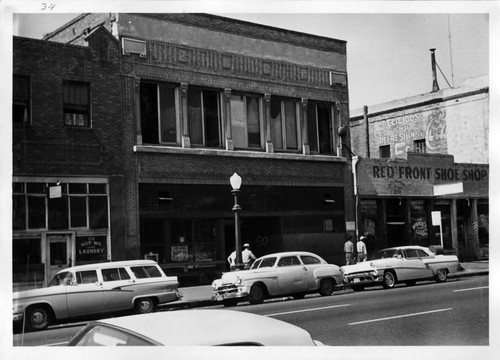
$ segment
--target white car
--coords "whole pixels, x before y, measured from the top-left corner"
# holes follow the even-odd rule
[[[392,288],[398,283],[404,283],[409,286],[415,285],[417,280],[421,280],[434,279],[438,282],[443,282],[447,280],[448,274],[457,272],[459,267],[459,262],[457,256],[453,255],[439,255],[432,252],[429,248],[420,246],[402,246],[382,249],[377,251],[371,255],[369,260],[352,265],[341,266],[345,282],[351,285],[353,290],[363,290],[366,286],[381,285],[385,288]]]
[[[44,329],[57,320],[72,318],[89,315],[134,309],[138,313],[146,313],[153,312],[158,304],[179,300],[183,296],[178,291],[178,280],[176,276],[166,276],[160,266],[152,260],[133,260],[129,261],[109,262],[76,266],[59,271],[49,283],[48,287],[15,292],[13,296],[13,319],[15,323],[25,319],[26,330],[40,330]]]
[[[160,312],[152,314],[127,316],[96,321],[89,324],[83,328],[69,341],[68,346],[197,346],[309,346],[324,345],[320,342],[313,340],[307,331],[297,326],[265,316],[230,310],[201,309],[199,310],[189,310]]]
[[[282,296],[291,296],[297,299],[303,298],[308,293],[318,292],[324,296],[331,295],[337,286],[343,286],[343,275],[339,266],[327,263],[324,259],[313,253],[296,251],[271,254],[259,258],[254,262],[249,270],[235,271],[224,273],[221,278],[216,280],[212,283],[215,299],[223,302],[225,306],[234,306],[240,301],[248,300],[252,304],[260,304],[267,298]]]

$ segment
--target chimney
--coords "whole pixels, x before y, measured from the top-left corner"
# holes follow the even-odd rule
[[[433,81],[432,88],[432,92],[436,92],[439,91],[439,86],[437,80],[436,68],[435,51],[437,49],[432,48],[431,50],[430,48],[431,53],[431,57],[432,73]]]

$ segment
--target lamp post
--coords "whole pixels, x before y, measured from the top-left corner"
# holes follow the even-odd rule
[[[240,235],[239,212],[241,208],[237,200],[237,196],[240,190],[242,179],[236,172],[230,178],[230,182],[232,189],[232,193],[234,197],[234,204],[232,210],[234,211],[235,225],[235,253],[236,251],[235,268],[238,270],[242,269],[242,259],[241,250]]]

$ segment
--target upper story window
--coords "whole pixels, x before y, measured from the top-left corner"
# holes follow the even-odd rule
[[[259,97],[254,95],[243,95],[234,94],[230,96],[231,114],[232,137],[235,147],[240,148],[262,148],[262,140],[261,136],[263,132],[262,126],[261,101]]]
[[[332,104],[321,102],[309,102],[307,106],[308,140],[309,147],[312,152],[318,152],[321,154],[331,154],[335,153],[336,149],[335,137],[333,136],[334,132],[332,128],[333,121],[332,120]]]
[[[14,75],[13,80],[13,124],[30,124],[30,80],[29,76]]]
[[[207,90],[195,89],[188,89],[188,113],[189,133],[191,144],[196,145],[200,145],[208,147],[221,147],[221,133],[220,108],[220,99],[219,92]]]
[[[421,139],[419,140],[415,140],[414,143],[414,152],[419,153],[426,153],[426,141],[425,139]]]
[[[144,143],[177,143],[177,128],[178,118],[176,108],[176,90],[174,86],[161,85],[149,83],[141,83],[140,88],[141,127],[142,135]]]
[[[63,90],[64,96],[63,101],[64,123],[66,126],[83,127],[90,127],[90,103],[89,99],[90,95],[89,87],[89,83],[70,81],[63,81]]]
[[[390,145],[379,146],[379,158],[390,158],[391,153],[390,152]]]
[[[270,118],[271,126],[271,137],[273,145],[275,149],[290,150],[298,150],[299,138],[299,128],[298,121],[299,117],[298,112],[298,102],[292,99],[276,98],[272,97],[271,100],[271,120]]]

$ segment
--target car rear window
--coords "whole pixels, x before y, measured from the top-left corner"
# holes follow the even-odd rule
[[[300,256],[300,257],[302,261],[305,265],[312,264],[318,264],[322,262],[317,258],[312,256]]]
[[[296,256],[287,256],[281,258],[278,263],[278,267],[291,266],[298,265],[302,265]]]
[[[91,270],[87,271],[83,271],[77,272],[75,273],[76,277],[76,281],[79,285],[80,284],[94,283],[98,281],[97,274],[98,273],[94,270]]]
[[[275,257],[270,257],[262,259],[262,261],[259,267],[260,268],[269,267],[273,267],[275,263],[277,258]]]
[[[131,267],[131,269],[134,274],[136,278],[144,278],[159,277],[163,276],[156,266],[137,266],[135,267]]]
[[[109,269],[102,269],[103,280],[106,281],[112,281],[125,280],[130,279],[130,275],[128,274],[124,268],[113,268]]]

